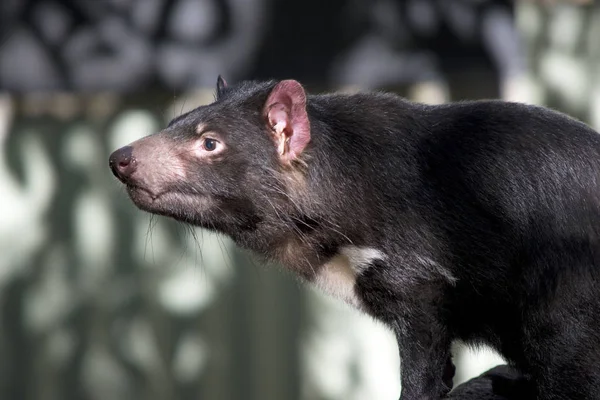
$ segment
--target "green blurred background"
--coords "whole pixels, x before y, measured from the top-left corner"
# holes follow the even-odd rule
[[[302,284],[278,266],[263,266],[236,248],[227,238],[137,211],[108,169],[107,160],[111,150],[160,129],[173,117],[212,100],[217,73],[231,82],[249,78],[297,78],[312,91],[386,89],[426,103],[494,97],[546,105],[566,112],[600,129],[600,4],[591,1],[565,2],[473,0],[347,0],[290,2],[271,0],[2,0],[0,24],[0,399],[70,400],[75,399],[291,399],[396,399],[399,392],[399,362],[393,337],[382,325]],[[457,345],[457,383],[503,361],[488,351],[470,352]]]

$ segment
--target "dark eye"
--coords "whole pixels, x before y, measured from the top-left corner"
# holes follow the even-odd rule
[[[214,139],[209,138],[205,138],[204,141],[204,147],[206,151],[213,151],[216,149],[217,145],[217,141]]]

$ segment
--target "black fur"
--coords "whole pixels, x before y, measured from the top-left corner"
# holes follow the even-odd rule
[[[535,400],[535,395],[529,382],[516,370],[505,365],[501,365],[494,368],[460,385],[449,394],[448,400]]]
[[[220,75],[219,74],[217,81],[216,88],[216,92],[217,98],[222,94],[227,86],[227,84],[223,77]]]
[[[532,399],[600,399],[600,241],[600,136],[586,125],[554,111],[534,106],[496,101],[466,102],[436,106],[412,103],[389,93],[309,95],[307,109],[312,139],[298,160],[287,166],[280,163],[264,113],[264,103],[277,82],[245,82],[234,87],[220,84],[216,102],[175,119],[159,136],[182,148],[199,136],[195,128],[201,123],[220,134],[229,147],[219,162],[205,163],[185,157],[187,180],[166,182],[163,186],[175,193],[171,199],[152,203],[134,199],[141,208],[226,233],[239,244],[265,257],[279,261],[311,281],[320,266],[346,244],[380,249],[387,257],[373,262],[356,280],[356,291],[366,311],[392,328],[398,337],[402,366],[402,399],[438,399],[449,392],[450,342],[458,339],[472,344],[485,343],[496,349],[533,384]],[[192,208],[188,200],[177,199],[177,192],[207,196],[217,205],[208,209]],[[296,243],[292,254],[286,253],[289,241]]]

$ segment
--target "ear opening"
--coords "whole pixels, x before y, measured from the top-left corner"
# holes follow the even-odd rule
[[[272,89],[264,106],[264,111],[269,127],[273,133],[274,139],[281,161],[285,163],[289,163],[297,158],[303,151],[310,140],[310,124],[306,107],[307,103],[307,99],[305,91],[301,84],[294,80],[285,80],[280,82]]]

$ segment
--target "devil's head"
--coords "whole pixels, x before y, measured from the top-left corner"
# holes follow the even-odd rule
[[[310,126],[306,109],[306,93],[299,83],[291,80],[265,83],[246,82],[231,88],[219,76],[215,103],[198,108],[172,120],[166,129],[132,143],[115,151],[110,157],[110,167],[117,178],[126,185],[127,191],[134,203],[143,210],[235,236],[241,232],[255,230],[258,224],[271,224],[273,230],[283,215],[293,214],[294,205],[289,193],[290,185],[297,188],[302,185],[302,161],[310,141]]]

